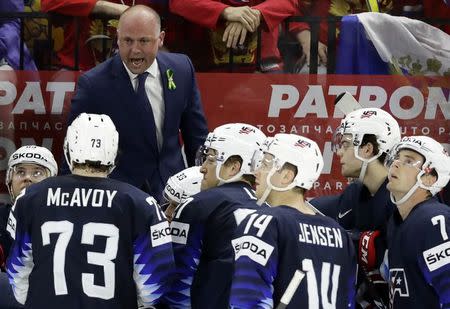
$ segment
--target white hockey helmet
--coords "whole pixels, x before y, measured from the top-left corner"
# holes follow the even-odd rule
[[[285,163],[289,163],[293,165],[297,168],[297,174],[289,188],[298,187],[308,190],[311,189],[314,183],[319,177],[323,168],[324,163],[321,151],[316,142],[308,138],[294,134],[287,134],[281,133],[275,135],[272,141],[265,152],[274,156],[276,164],[277,170],[281,169]]]
[[[266,138],[265,134],[260,130],[252,125],[240,123],[230,123],[218,127],[212,132],[208,134],[203,147],[199,151],[196,162],[199,165],[203,164],[206,152],[210,149],[217,151],[217,158],[216,177],[223,183],[237,181],[242,175],[251,175],[252,173],[251,168],[252,158],[255,152],[261,149]],[[231,156],[239,156],[242,160],[240,172],[230,179],[226,180],[221,179],[219,175],[221,167]]]
[[[364,135],[369,134],[375,135],[380,153],[388,153],[400,140],[401,133],[398,123],[388,112],[378,108],[361,108],[363,109],[356,110],[348,114],[342,121],[338,129],[338,133],[342,134],[348,134],[352,135],[352,141],[354,146],[359,147],[362,143]]]
[[[10,157],[8,161],[8,169],[6,175],[6,184],[11,195],[11,189],[12,175],[14,166],[18,165],[23,163],[34,164],[47,168],[51,176],[55,176],[58,171],[58,167],[53,155],[47,148],[34,145],[26,145],[28,146],[23,146],[16,150]]]
[[[316,142],[308,138],[294,134],[288,134],[280,133],[271,138],[264,152],[273,156],[273,165],[266,178],[267,188],[258,202],[260,205],[266,199],[272,189],[278,191],[286,191],[295,187],[299,187],[308,190],[312,188],[314,183],[319,177],[323,169],[324,163],[321,151]],[[297,168],[297,173],[292,183],[288,186],[284,188],[275,187],[270,181],[275,172],[280,171],[286,163],[289,163]],[[259,165],[257,161],[253,166]]]
[[[424,161],[417,176],[417,180],[415,185],[410,190],[400,201],[392,201],[398,204],[400,204],[407,200],[414,192],[419,187],[428,190],[433,196],[446,186],[450,179],[450,158],[448,153],[441,144],[432,138],[425,136],[408,136],[403,138],[388,155],[385,161],[386,166],[389,168],[396,159],[400,150],[405,149],[415,151],[424,157]],[[421,177],[425,174],[430,173],[433,169],[437,175],[437,181],[430,186],[427,186],[422,183]]]
[[[178,204],[185,202],[187,198],[200,192],[200,188],[203,175],[200,171],[200,166],[193,166],[195,167],[190,167],[174,175],[169,178],[165,187],[163,193],[164,198],[168,201],[172,201]]]
[[[68,128],[64,143],[64,153],[67,162],[72,172],[74,163],[83,164],[87,162],[95,162],[105,166],[110,166],[110,173],[115,166],[115,159],[117,154],[119,137],[115,126],[109,116],[102,114],[92,114],[82,113],[76,118]]]
[[[354,147],[354,153],[355,157],[363,162],[363,165],[359,177],[361,181],[363,180],[367,166],[367,164],[375,160],[384,153],[389,153],[396,144],[400,141],[401,135],[400,128],[397,121],[387,112],[379,108],[362,108],[349,113],[341,122],[334,135],[333,140],[333,150],[338,149],[343,136],[347,134],[351,135],[352,140],[351,141]],[[378,153],[373,157],[369,159],[365,159],[358,154],[359,148],[362,144],[364,136],[369,134],[374,135],[378,144]]]

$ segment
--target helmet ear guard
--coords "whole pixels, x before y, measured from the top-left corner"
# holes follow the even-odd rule
[[[92,114],[82,113],[76,118],[68,128],[64,143],[64,152],[66,160],[72,172],[74,164],[97,163],[101,165],[109,167],[109,174],[114,169],[118,148],[118,142],[119,138],[118,133],[110,117],[106,115]]]

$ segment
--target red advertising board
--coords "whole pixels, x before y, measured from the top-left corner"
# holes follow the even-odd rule
[[[391,113],[399,122],[402,129],[402,135],[429,135],[450,148],[450,78],[440,77],[433,78],[429,77],[339,75],[241,74],[226,74],[198,73],[197,77],[205,111],[210,129],[227,122],[241,122],[253,124],[269,135],[281,132],[294,133],[314,139],[323,150],[325,165],[322,175],[309,196],[335,193],[342,189],[346,184],[347,180],[341,177],[339,163],[331,151],[331,138],[343,115],[334,108],[334,99],[340,92],[349,91],[364,107],[373,106],[380,107]],[[7,192],[4,181],[8,158],[18,147],[28,144],[42,145],[52,150],[57,159],[62,160],[62,145],[66,128],[65,120],[70,106],[70,100],[74,93],[79,72],[10,72],[0,71],[0,193],[5,200]]]

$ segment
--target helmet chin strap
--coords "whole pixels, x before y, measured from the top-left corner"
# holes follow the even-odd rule
[[[361,161],[362,161],[362,165],[361,170],[359,176],[359,181],[362,183],[364,179],[367,169],[369,163],[375,160],[379,157],[381,156],[382,152],[380,152],[376,155],[375,156],[368,159],[363,158],[358,154],[359,146],[358,146],[354,148],[354,153],[355,157]]]
[[[367,168],[369,161],[368,163],[365,159],[364,161],[363,159],[362,164],[361,170],[359,176],[359,181],[362,183],[364,179]]]
[[[108,175],[111,174],[116,167],[115,163],[114,165],[112,165],[110,166],[108,171]]]
[[[430,187],[425,186],[422,182],[421,179],[421,177],[426,173],[422,170],[418,173],[416,182],[411,188],[400,200],[396,201],[392,193],[390,193],[390,198],[393,203],[397,205],[400,205],[406,202],[419,187],[424,189],[426,190],[430,190]]]
[[[70,151],[67,149],[65,149],[63,150],[65,159],[71,172],[73,172],[73,166],[68,152]]]
[[[261,206],[266,200],[268,196],[272,190],[279,191],[287,191],[295,187],[296,183],[294,182],[293,182],[286,187],[283,188],[274,186],[271,182],[270,180],[273,175],[274,175],[276,171],[276,167],[274,166],[267,175],[266,180],[266,184],[267,186],[262,196],[258,199],[257,204],[257,205]]]
[[[14,194],[12,188],[12,182],[8,184],[7,185],[8,191],[12,202],[14,203],[15,201],[16,196]]]
[[[230,178],[226,180],[220,177],[220,173],[221,167],[224,165],[221,163],[217,163],[216,168],[216,177],[219,181],[219,182],[218,186],[222,185],[226,183],[236,182],[237,181],[241,178],[243,174],[240,170],[237,174]]]
[[[391,202],[397,205],[400,205],[406,202],[419,187],[420,185],[417,181],[411,188],[400,200],[396,201],[395,198],[391,192],[390,195]]]
[[[263,194],[257,201],[257,205],[260,206],[265,202],[272,189],[268,186],[267,186]]]

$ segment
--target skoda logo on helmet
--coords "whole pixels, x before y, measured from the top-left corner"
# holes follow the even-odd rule
[[[24,159],[33,159],[42,160],[46,162],[48,162],[48,160],[44,157],[42,156],[38,153],[17,153],[13,154],[13,160]]]
[[[174,197],[180,201],[187,198],[188,197],[183,191],[183,194],[181,194],[178,192],[168,184],[166,186],[166,190],[169,192],[172,197]]]

